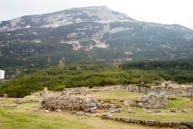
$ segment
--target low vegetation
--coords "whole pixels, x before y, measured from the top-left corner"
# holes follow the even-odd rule
[[[32,69],[25,71],[14,79],[4,83],[0,84],[0,95],[2,96],[6,93],[10,97],[23,97],[27,95],[31,94],[31,92],[35,92],[43,89],[43,87],[47,87],[51,90],[56,91],[63,90],[64,87],[83,87],[81,86],[89,87],[111,85],[116,85],[120,84],[121,85],[136,84],[140,86],[149,86],[156,81],[156,85],[158,85],[160,81],[167,80],[171,80],[180,83],[193,83],[193,64],[184,61],[183,63],[178,61],[147,61],[145,62],[137,62],[139,63],[134,62],[122,64],[121,65],[116,62],[112,64],[100,63],[99,62],[95,64],[91,63],[85,63],[69,64],[64,66],[58,67],[52,67],[45,69]]]

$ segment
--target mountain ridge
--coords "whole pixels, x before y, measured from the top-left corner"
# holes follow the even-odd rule
[[[122,15],[123,15],[131,20],[136,21],[147,23],[151,23],[155,24],[164,25],[179,26],[184,28],[192,30],[191,28],[183,26],[184,25],[176,24],[167,24],[159,23],[151,22],[136,20],[130,17],[126,14],[115,11],[114,11],[110,9],[106,6],[104,5],[100,5],[102,6],[95,6],[81,7],[77,8],[79,7],[75,7],[67,9],[66,9],[59,11],[47,13],[41,14],[40,14],[24,15],[24,16],[13,18],[14,19],[4,20],[0,21],[0,27],[2,23],[5,22],[16,20],[21,18],[30,17],[35,17],[45,15],[51,15],[66,12],[64,11],[77,10],[83,10],[90,9],[92,10],[93,8],[96,9],[108,10],[113,12],[118,13]]]
[[[111,10],[104,6],[91,6],[93,7],[74,8],[46,14],[25,16],[12,20],[1,22],[0,27],[0,67],[5,68],[10,67],[41,67],[55,65],[62,61],[64,64],[76,61],[85,60],[93,61],[100,60],[110,61],[117,60],[125,61],[138,60],[148,60],[171,59],[188,58],[193,56],[193,30],[183,26],[175,24],[171,25],[140,21],[133,19],[122,13]]]

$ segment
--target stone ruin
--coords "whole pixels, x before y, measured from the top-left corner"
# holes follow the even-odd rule
[[[167,87],[151,87],[135,86],[131,86],[133,85],[127,86],[121,86],[117,85],[119,86],[115,86],[103,88],[97,88],[97,90],[104,90],[108,91],[113,90],[125,90],[131,92],[135,92],[139,93],[148,94],[153,93],[160,94],[164,92],[164,94],[168,95],[181,96],[179,97],[193,98],[193,87],[181,88],[179,88],[175,89],[177,88]]]
[[[84,95],[84,96],[89,92],[89,88],[85,87],[79,87],[77,88],[64,88],[64,90],[61,94],[62,96],[67,95]]]
[[[58,96],[56,97],[50,97],[46,98],[41,102],[41,106],[46,109],[49,110],[59,110],[57,109],[68,111],[81,111],[89,113],[96,113],[97,111],[97,109],[114,109],[119,108],[121,107],[114,104],[106,103],[105,103],[101,101],[100,102],[95,100],[91,98],[84,98],[69,96]]]
[[[135,106],[149,109],[154,109],[167,108],[168,106],[168,97],[164,94],[158,94],[152,93],[147,95],[146,95],[142,97],[141,98],[141,99],[136,101],[135,104]]]
[[[186,122],[169,121],[163,121],[147,120],[142,120],[134,118],[121,117],[117,116],[113,116],[110,114],[106,114],[106,113],[102,115],[101,118],[103,119],[107,119],[112,120],[119,121],[127,123],[132,123],[144,125],[149,126],[165,127],[177,128],[178,127],[180,129],[193,129],[193,122],[190,121]]]
[[[79,111],[92,112],[96,112],[97,107],[96,105],[96,101],[92,100],[94,99],[89,98],[83,99],[78,97],[66,96],[59,96],[55,97],[49,97],[45,99],[41,102],[42,107],[47,109],[50,110],[57,110],[57,109],[73,111]]]

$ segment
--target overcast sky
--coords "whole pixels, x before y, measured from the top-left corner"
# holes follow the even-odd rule
[[[0,21],[5,20],[6,20],[25,15],[38,14],[53,12],[62,10],[74,7],[81,7],[90,6],[105,5],[110,8],[116,11],[122,12],[135,19],[143,21],[147,21],[160,23],[171,24],[180,24],[193,29],[193,0],[0,0]]]

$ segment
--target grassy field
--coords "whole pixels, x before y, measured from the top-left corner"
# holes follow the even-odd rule
[[[79,116],[73,115],[69,112],[52,112],[46,113],[42,110],[34,111],[35,108],[39,106],[39,103],[28,103],[26,104],[21,104],[17,106],[19,107],[13,108],[0,108],[0,129],[158,129],[158,127],[150,127],[134,124],[130,124],[109,120],[105,120],[98,117]],[[177,99],[175,100],[169,100],[169,107],[166,109],[161,109],[161,113],[147,113],[144,109],[133,107],[128,107],[133,111],[137,113],[127,113],[126,111],[119,113],[113,113],[113,115],[118,116],[122,116],[141,119],[147,120],[168,121],[193,121],[193,103],[190,99],[178,97],[173,96]],[[87,95],[86,97],[90,96],[101,100],[115,100],[118,102],[123,99],[127,99],[129,100],[136,99],[144,95],[142,94],[136,93],[120,90],[115,91],[103,91],[93,92]],[[8,98],[0,101],[0,105],[10,105],[15,104],[15,99]],[[176,108],[179,110],[175,113],[171,113],[169,108]],[[25,100],[30,99],[38,99],[34,96],[28,96],[23,99]],[[185,109],[189,110],[189,113],[182,113],[180,110]]]
[[[153,109],[145,110],[140,108],[134,107],[130,107],[131,110],[137,113],[132,114],[134,113],[121,112],[123,113],[115,113],[114,115],[120,116],[124,116],[128,117],[141,119],[145,120],[149,120],[166,121],[193,121],[193,101],[188,98],[185,98],[173,96],[177,100],[169,100],[168,103],[168,108],[166,109],[159,109],[162,112],[160,113],[147,113],[147,111],[151,111],[153,112],[157,110],[157,109]],[[170,112],[170,108],[174,108],[177,109],[177,112],[175,113]],[[188,110],[188,113],[183,113],[182,110],[184,109]]]
[[[130,92],[123,90],[116,90],[114,91],[105,91],[93,92],[87,96],[90,96],[100,100],[115,100],[130,99],[134,99],[139,98],[144,95],[139,93]]]
[[[170,109],[165,109],[161,110],[161,113],[148,113],[145,111],[141,109],[131,108],[133,112],[134,111],[137,113],[130,113],[130,114],[125,112],[121,113],[115,113],[114,115],[118,116],[122,116],[127,117],[140,119],[144,120],[148,120],[165,121],[193,121],[193,113],[191,109],[189,113],[184,113],[180,111],[182,110],[180,110],[175,113],[172,113],[168,110]],[[151,111],[153,111],[152,109]]]
[[[72,115],[68,112],[64,112],[60,113],[56,112],[45,113],[41,110],[37,112],[33,111],[33,107],[38,106],[37,104],[23,104],[16,108],[9,108],[11,109],[5,108],[0,108],[0,129],[155,129],[155,127],[145,127],[140,125],[132,124],[127,124],[113,121],[109,120],[104,120],[98,117],[77,116],[73,115]],[[10,105],[11,100],[8,100]]]

